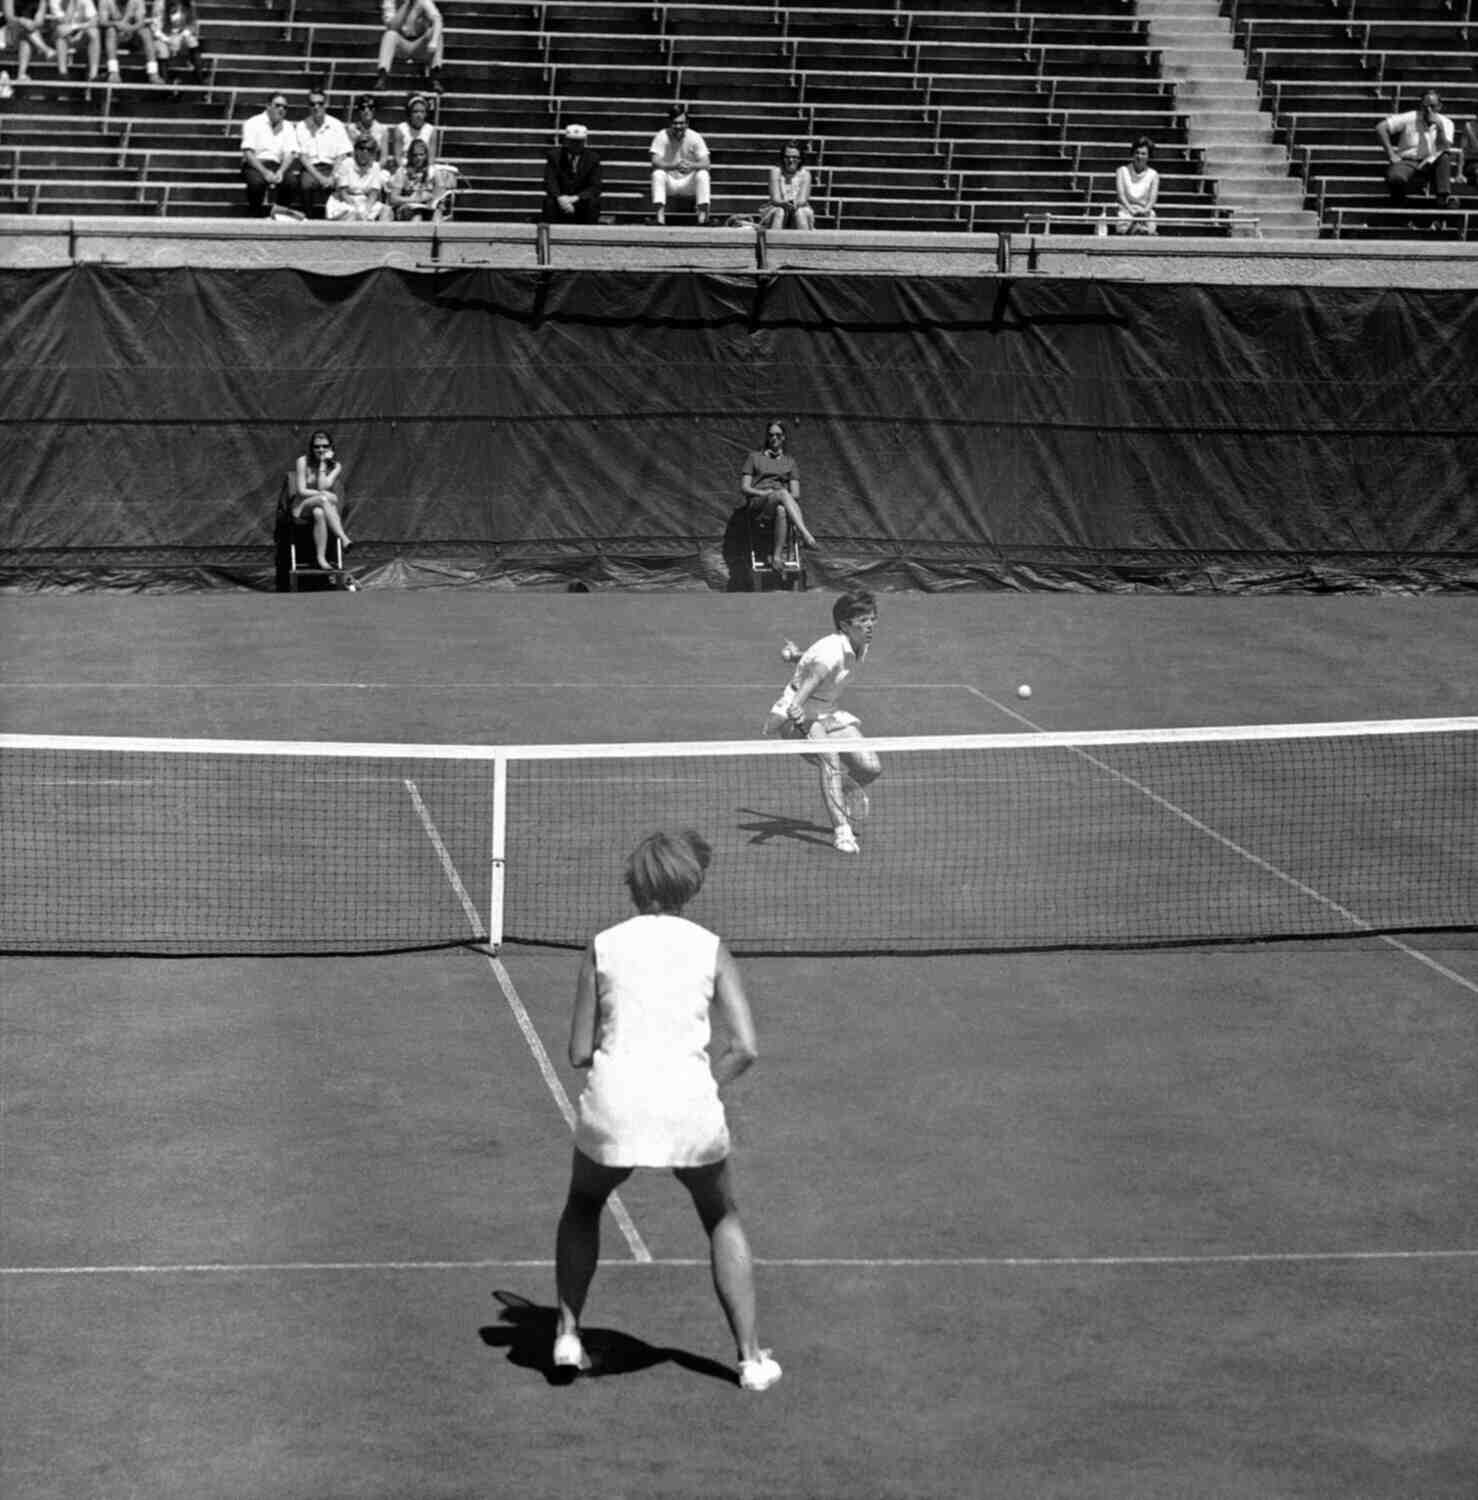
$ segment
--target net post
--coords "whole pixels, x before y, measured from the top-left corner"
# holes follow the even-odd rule
[[[506,812],[508,756],[498,753],[493,759],[493,783],[490,854],[491,867],[490,872],[488,926],[488,946],[493,953],[500,951],[502,945],[506,870]]]

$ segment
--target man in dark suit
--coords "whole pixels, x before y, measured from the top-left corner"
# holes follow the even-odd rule
[[[602,186],[602,169],[598,153],[588,147],[588,128],[582,124],[568,124],[565,129],[562,144],[548,155],[545,171],[545,196],[542,217],[546,222],[592,224],[599,223]]]

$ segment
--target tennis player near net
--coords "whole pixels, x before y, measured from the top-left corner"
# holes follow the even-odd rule
[[[842,748],[848,740],[861,740],[860,720],[837,706],[843,688],[865,657],[877,622],[877,606],[872,594],[861,590],[842,593],[833,605],[834,632],[818,640],[801,654],[788,641],[782,654],[796,663],[791,679],[770,710],[764,734],[803,738],[832,747],[822,754],[803,757],[819,767],[823,801],[833,828],[835,850],[845,854],[858,854],[859,846],[853,824],[866,818],[871,808],[865,788],[881,774],[881,765],[874,752]]]
[[[712,851],[700,835],[656,833],[645,838],[626,860],[626,883],[637,914],[592,939],[580,969],[569,1041],[570,1064],[591,1070],[577,1107],[572,1175],[555,1247],[558,1321],[552,1360],[557,1373],[568,1379],[589,1365],[578,1324],[598,1261],[600,1218],[608,1197],[638,1167],[668,1167],[687,1188],[709,1238],[713,1281],[737,1347],[739,1385],[747,1391],[763,1391],[781,1378],[781,1366],[758,1343],[751,1251],[734,1198],[728,1159],[731,1140],[719,1089],[747,1071],[757,1056],[753,1022],[736,965],[720,937],[679,915],[703,884]],[[710,1010],[721,1021],[724,1047],[709,1063]]]

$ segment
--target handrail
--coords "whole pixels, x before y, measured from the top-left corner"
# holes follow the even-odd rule
[[[1032,225],[1041,223],[1046,228],[1041,232],[1050,233],[1052,225],[1075,224],[1091,226],[1094,238],[1106,237],[1129,240],[1155,238],[1151,235],[1120,234],[1110,227],[1115,221],[1103,214],[1074,214],[1045,211],[1026,217],[1027,233],[1033,233]],[[1229,232],[1237,228],[1250,228],[1255,238],[1263,238],[1259,216],[1224,210],[1219,216],[1213,218],[1156,214],[1156,226],[1225,228]]]

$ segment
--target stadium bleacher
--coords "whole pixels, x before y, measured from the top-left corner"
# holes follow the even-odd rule
[[[647,146],[671,100],[681,97],[715,153],[715,219],[754,211],[764,196],[765,171],[786,139],[799,139],[808,155],[819,226],[854,229],[1020,230],[1046,215],[1065,224],[1090,224],[1113,199],[1113,174],[1137,134],[1155,139],[1164,232],[1227,232],[1231,217],[1217,204],[1131,0],[1045,0],[966,8],[916,0],[906,4],[633,4],[626,0],[543,0],[533,5],[460,0],[448,8],[447,93],[439,105],[443,154],[463,171],[459,219],[527,222],[540,208],[542,160],[565,122],[583,120],[606,163],[605,212],[619,221],[641,221],[648,211]],[[335,0],[281,0],[272,12],[247,3],[213,5],[202,16],[207,84],[149,87],[137,72],[118,85],[63,82],[39,69],[0,113],[0,198],[22,213],[235,217],[245,213],[237,148],[242,120],[261,109],[268,90],[285,89],[297,119],[309,84],[323,83],[340,118],[372,80],[379,25],[372,7]],[[401,70],[380,116],[393,121],[416,78]]]
[[[1389,114],[1414,108],[1425,89],[1436,88],[1460,132],[1478,104],[1478,43],[1472,0],[1341,0],[1224,0],[1223,7],[1292,163],[1291,168],[1303,181],[1307,205],[1319,214],[1324,236],[1343,239],[1386,238],[1416,233],[1466,239],[1478,236],[1478,211],[1470,194],[1456,211],[1425,202],[1392,209],[1384,185],[1384,160],[1374,133],[1376,123]]]

